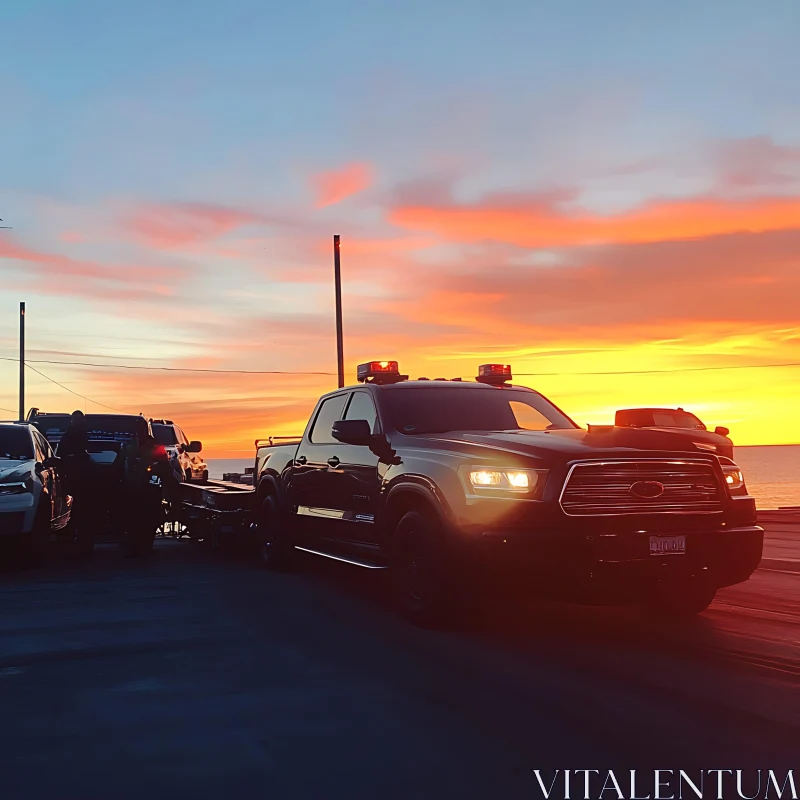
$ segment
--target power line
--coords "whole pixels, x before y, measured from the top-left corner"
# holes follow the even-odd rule
[[[73,361],[64,361],[33,359],[26,359],[26,363],[40,363],[62,365],[80,366],[100,368],[160,371],[200,373],[246,374],[267,375],[298,375],[333,376],[337,374],[332,372],[275,371],[197,368],[180,368],[161,366],[129,365],[124,364],[96,363]],[[15,358],[1,357],[0,360],[11,361],[19,361]]]
[[[522,376],[526,377],[533,376],[539,377],[544,376],[592,376],[615,375],[656,374],[662,374],[686,372],[701,371],[775,368],[800,367],[800,362],[789,362],[791,363],[718,366],[667,369],[663,370],[638,370],[616,371],[576,372],[524,373],[513,373],[517,376]]]
[[[86,362],[28,359],[25,363],[39,363],[97,368],[178,372],[224,374],[280,375],[333,376],[338,374],[332,372],[274,371],[198,368],[187,368]],[[587,372],[556,372],[514,373],[522,377],[632,375],[639,374],[666,374],[699,371],[734,370],[747,369],[800,367],[800,362],[719,366],[676,368],[672,369],[656,370],[591,371]],[[0,360],[17,362],[16,358],[0,357]]]
[[[86,401],[91,402],[104,408],[121,413],[125,413],[120,410],[101,403],[77,392],[51,378],[26,362],[26,366],[30,369],[54,384],[76,396],[80,397]]]

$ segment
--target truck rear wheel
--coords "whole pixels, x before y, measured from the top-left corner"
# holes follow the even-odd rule
[[[277,502],[273,496],[267,496],[261,505],[256,525],[257,540],[259,545],[261,562],[263,567],[272,571],[289,571],[293,565],[293,557],[294,553],[287,525],[283,520]]]
[[[394,532],[392,542],[391,570],[394,599],[399,612],[413,623],[421,627],[436,628],[448,625],[454,618],[454,600],[442,533],[433,515],[410,510],[402,516]]]

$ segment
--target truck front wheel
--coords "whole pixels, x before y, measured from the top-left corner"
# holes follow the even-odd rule
[[[273,571],[288,571],[292,568],[293,556],[293,549],[287,525],[283,519],[274,496],[266,496],[260,508],[256,525],[261,561],[264,568]]]
[[[449,579],[450,570],[447,561],[442,533],[432,514],[410,511],[402,516],[393,534],[392,545],[391,569],[394,598],[399,611],[413,623],[422,627],[443,627],[451,621],[454,604]]]

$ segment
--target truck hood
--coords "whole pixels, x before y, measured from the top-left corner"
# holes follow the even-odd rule
[[[537,458],[553,458],[566,461],[578,458],[617,457],[634,458],[638,455],[661,455],[672,452],[695,456],[709,456],[708,452],[694,447],[685,433],[655,429],[641,429],[609,426],[598,430],[566,429],[543,431],[513,431],[480,433],[470,432],[455,432],[428,438],[440,445],[451,442],[455,449],[462,449],[463,445],[477,445],[487,448],[487,457],[493,457],[489,450],[502,451]]]
[[[0,482],[6,482],[23,481],[31,476],[34,461],[30,460],[0,459]]]

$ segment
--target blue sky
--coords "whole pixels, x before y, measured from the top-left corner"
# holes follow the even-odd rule
[[[609,352],[649,346],[661,334],[623,307],[603,333],[575,333],[608,298],[589,310],[568,295],[571,273],[628,268],[661,286],[667,245],[630,231],[653,203],[670,240],[707,236],[687,256],[729,251],[722,238],[747,230],[754,256],[739,269],[769,272],[772,314],[747,309],[748,282],[724,287],[732,317],[672,295],[653,317],[671,331],[714,330],[697,346],[710,357],[728,357],[727,345],[744,323],[760,343],[744,360],[783,340],[768,331],[793,328],[780,302],[794,286],[782,247],[794,252],[784,233],[764,233],[765,218],[780,217],[779,231],[793,230],[800,177],[799,3],[785,0],[762,4],[738,2],[362,2],[69,2],[26,1],[5,7],[0,32],[0,214],[15,230],[0,232],[0,274],[3,290],[0,349],[13,353],[18,297],[30,303],[32,346],[43,354],[58,351],[162,363],[287,368],[294,364],[327,365],[331,233],[343,233],[352,357],[372,357],[370,346],[397,347],[422,363],[486,346],[509,304],[502,276],[536,302],[541,282],[564,280],[544,318],[559,320],[559,329],[541,330],[520,309],[502,344],[521,352],[531,340],[581,349],[591,337],[608,340]],[[233,408],[246,394],[266,403],[285,396],[302,405],[317,389],[300,386],[191,385],[192,397],[207,397],[208,409]],[[124,405],[131,386],[116,375],[51,365],[53,376],[89,395]],[[598,219],[552,242],[532,244],[484,213],[513,208],[536,230],[588,215]],[[475,282],[497,275],[494,316],[473,310]],[[0,407],[14,408],[12,366],[0,365]],[[726,218],[729,202],[754,202],[730,224],[697,228],[693,221]],[[719,273],[704,254],[694,274],[718,288]],[[318,186],[322,175],[344,188],[338,199],[326,201]],[[45,382],[32,386],[53,404],[68,400]],[[479,237],[452,221],[474,213]],[[629,215],[611,234],[602,225],[608,215]],[[419,303],[441,310],[436,319],[421,317]],[[662,387],[642,388],[651,404]]]

